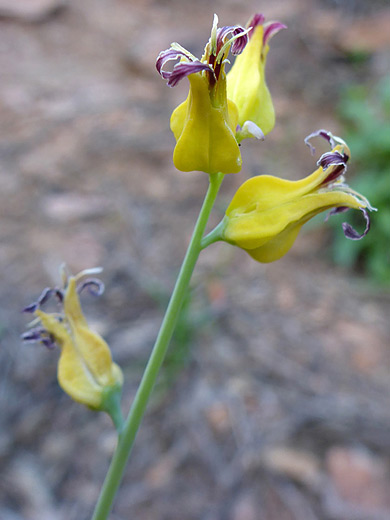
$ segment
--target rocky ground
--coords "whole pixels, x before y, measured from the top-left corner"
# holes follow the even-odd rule
[[[241,180],[259,172],[298,178],[312,171],[314,164],[302,138],[319,127],[342,131],[334,113],[341,87],[348,83],[375,81],[388,71],[390,10],[386,1],[255,0],[237,1],[121,0],[112,1],[0,0],[0,183],[1,342],[0,359],[0,520],[86,520],[90,517],[116,441],[108,418],[72,402],[59,388],[55,377],[57,353],[19,342],[27,320],[19,311],[38,296],[43,287],[58,283],[58,267],[64,260],[75,273],[89,266],[103,265],[106,293],[98,300],[83,298],[85,311],[94,327],[106,337],[125,373],[124,409],[128,409],[153,342],[208,181],[202,173],[177,173],[172,164],[173,137],[167,127],[171,111],[186,94],[186,84],[168,89],[153,67],[156,55],[175,39],[199,56],[208,37],[213,13],[218,12],[222,24],[244,23],[256,10],[289,26],[272,41],[267,74],[277,113],[277,126],[264,143],[244,143],[242,150],[245,167],[242,174],[226,178],[212,221],[216,223]],[[343,272],[330,262],[328,232],[323,226],[303,232],[289,255],[272,265],[259,265],[240,251],[221,243],[202,252],[188,305],[140,434],[112,515],[113,520],[390,520],[390,439],[389,384],[390,292],[371,288],[358,273]],[[348,57],[359,50],[371,57],[358,67]]]

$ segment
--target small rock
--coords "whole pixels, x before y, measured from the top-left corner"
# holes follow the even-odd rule
[[[336,502],[340,502],[352,508],[363,509],[369,511],[387,511],[390,506],[390,479],[383,461],[366,450],[362,448],[338,447],[333,447],[326,454],[325,464],[330,478]],[[333,503],[329,499],[328,503]]]
[[[223,403],[215,403],[206,410],[207,419],[210,425],[214,432],[220,434],[225,433],[230,430],[231,426],[231,422],[228,407]]]
[[[283,475],[299,483],[308,485],[311,487],[317,487],[321,480],[320,463],[318,459],[311,453],[286,447],[275,447],[268,449],[262,455],[262,460],[264,465],[270,470]]]

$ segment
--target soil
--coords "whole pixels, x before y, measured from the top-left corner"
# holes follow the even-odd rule
[[[103,265],[106,291],[98,300],[85,296],[82,303],[92,327],[105,336],[125,374],[123,409],[129,408],[151,348],[207,186],[206,174],[176,172],[172,163],[173,137],[168,129],[171,111],[186,95],[187,83],[170,90],[154,69],[156,55],[176,40],[199,57],[208,38],[213,13],[217,11],[222,25],[245,23],[256,10],[289,26],[272,40],[266,76],[275,104],[278,124],[264,142],[243,142],[244,172],[226,178],[209,226],[217,223],[236,188],[252,174],[268,173],[296,179],[312,172],[315,164],[302,139],[320,127],[342,133],[336,110],[341,88],[350,83],[375,82],[388,72],[390,6],[384,1],[264,0],[196,2],[173,0],[55,1],[13,2],[0,0],[0,183],[1,342],[0,357],[0,520],[85,520],[90,519],[116,440],[109,418],[71,401],[55,381],[58,352],[20,342],[27,320],[20,310],[36,298],[44,287],[59,284],[58,268],[64,261],[74,273],[89,267]],[[191,294],[135,447],[110,519],[115,520],[390,520],[390,411],[389,404],[390,292],[372,287],[359,273],[345,272],[333,265],[329,253],[329,235],[326,225],[303,231],[289,255],[274,264],[258,265],[244,252],[222,243],[203,251],[193,279]],[[362,49],[369,58],[358,65],[349,57]]]

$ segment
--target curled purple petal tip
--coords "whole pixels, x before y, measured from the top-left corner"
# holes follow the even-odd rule
[[[330,143],[331,141],[331,134],[327,131],[323,129],[320,129],[308,135],[304,140],[305,144],[310,148],[311,155],[314,155],[315,151],[315,147],[311,144],[310,140],[316,137],[321,137],[325,139]]]
[[[45,288],[42,292],[37,301],[25,307],[22,312],[29,313],[33,313],[49,300],[54,294],[61,303],[63,300],[63,295],[61,290],[49,288]]]
[[[259,25],[261,25],[263,24],[265,20],[265,16],[261,13],[256,13],[249,22],[248,21],[247,27],[252,27],[252,30]],[[250,35],[252,32],[251,30]]]
[[[185,77],[190,75],[204,70],[209,72],[214,73],[211,67],[207,64],[203,63],[199,61],[195,61],[197,62],[181,63],[178,64],[174,67],[172,72],[165,74],[169,74],[168,79],[167,85],[171,87],[175,86]]]
[[[310,140],[316,137],[320,137],[326,140],[330,145],[332,149],[338,144],[345,145],[345,142],[341,139],[335,136],[330,132],[324,129],[321,129],[314,132],[307,136],[304,140],[305,144],[309,147],[312,155],[314,155],[315,151],[315,147],[311,144]],[[348,161],[349,156],[346,154],[344,154]]]
[[[283,29],[287,29],[286,25],[279,22],[270,22],[264,25],[263,44],[265,46],[271,38],[281,30]]]
[[[55,348],[56,344],[54,337],[50,334],[42,327],[38,327],[28,331],[21,336],[22,341],[26,343],[35,343],[39,342],[43,344],[47,348],[51,349]]]
[[[345,237],[352,240],[359,240],[366,236],[370,229],[370,219],[369,214],[366,208],[361,208],[361,210],[364,216],[366,223],[365,229],[362,234],[359,234],[349,223],[345,222],[342,225]]]
[[[87,289],[89,293],[95,296],[99,296],[103,294],[104,290],[104,284],[101,280],[94,278],[90,278],[92,279],[87,279],[81,284],[77,287],[77,291],[79,294],[85,289]]]
[[[344,213],[346,212],[351,208],[342,206],[340,207],[336,207],[329,211],[327,215],[326,214],[325,222],[327,222],[330,217],[334,215]]]
[[[156,68],[159,73],[164,79],[168,80],[168,86],[175,86],[181,79],[187,75],[200,70],[205,70],[202,68],[198,69],[201,62],[195,61],[187,54],[183,51],[172,48],[160,52],[156,61]],[[168,71],[164,70],[164,67],[167,62],[183,58],[186,58],[186,62],[180,62],[174,66],[172,71]],[[190,67],[194,64],[197,65],[192,69],[184,69],[185,66]],[[184,74],[181,73],[185,70],[192,70]],[[205,64],[201,65],[205,67]]]
[[[222,27],[217,30],[217,49],[219,50],[228,42],[233,38],[235,38],[232,43],[231,47],[231,51],[233,55],[237,55],[241,53],[244,49],[248,42],[249,38],[245,28],[239,25],[234,26],[226,26]]]
[[[317,166],[321,166],[325,169],[332,165],[338,165],[342,164],[346,165],[349,159],[348,155],[344,153],[343,154],[338,151],[333,151],[335,152],[327,152],[323,154],[317,162]]]

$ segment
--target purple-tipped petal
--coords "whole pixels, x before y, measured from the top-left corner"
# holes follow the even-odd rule
[[[330,167],[330,171],[327,176],[321,184],[321,186],[325,186],[335,181],[340,177],[346,172],[347,167],[345,163],[341,163],[341,164],[335,166],[331,168]]]
[[[30,304],[24,308],[23,308],[22,312],[25,313],[33,313],[38,309],[39,305],[37,302],[32,302],[34,303]]]
[[[50,335],[48,335],[48,336],[41,339],[41,343],[47,348],[50,350],[54,349],[57,345],[54,338]]]
[[[256,13],[248,23],[247,25],[248,29],[250,27],[252,28],[250,32],[249,31],[249,36],[250,38],[253,31],[253,29],[256,27],[263,24],[265,20],[265,16],[264,15],[260,13]]]
[[[263,46],[265,46],[271,38],[281,30],[283,29],[287,29],[286,25],[279,22],[268,22],[268,23],[264,25],[263,42]]]
[[[93,278],[89,279],[87,279],[81,284],[77,287],[77,291],[79,294],[85,289],[87,289],[89,293],[95,296],[99,296],[103,294],[104,290],[104,284],[101,280]]]
[[[332,143],[333,142],[333,137],[331,133],[323,129],[321,129],[308,135],[304,140],[305,144],[310,148],[311,154],[312,155],[314,155],[315,151],[315,147],[311,144],[310,140],[316,137],[321,137],[327,140],[329,144],[333,147]]]
[[[351,208],[342,206],[340,207],[336,207],[329,211],[327,215],[326,214],[325,222],[327,222],[330,217],[334,215],[344,213],[346,212]]]
[[[167,85],[173,88],[180,81],[185,77],[195,73],[203,71],[203,70],[208,71],[214,74],[213,69],[207,64],[203,63],[199,61],[184,63],[180,63],[176,65],[171,73],[169,73]]]
[[[41,340],[42,333],[46,330],[41,327],[39,328],[35,328],[30,330],[26,332],[21,335],[21,339],[25,342],[32,342],[30,343],[36,342]]]
[[[63,300],[63,295],[61,291],[59,289],[45,288],[39,297],[37,301],[31,304],[24,308],[22,312],[30,313],[34,312],[50,299],[51,296],[55,295],[61,303]]]
[[[185,57],[190,63],[192,60],[189,55],[184,52],[173,48],[171,48],[160,52],[156,60],[156,68],[160,75],[165,79],[169,80],[172,73],[171,71],[167,71],[163,70],[163,68],[167,62],[176,60]]]
[[[244,33],[233,41],[231,48],[231,53],[234,55],[238,55],[242,53],[247,44],[249,40],[249,38],[248,33]],[[238,26],[237,26],[233,32],[232,35],[233,37],[239,35],[245,31],[244,27]]]
[[[334,135],[330,132],[321,128],[320,130],[312,133],[305,138],[304,141],[307,146],[309,147],[313,156],[315,152],[315,148],[310,142],[311,138],[320,137],[326,140],[330,145],[332,149],[337,145],[343,144],[342,145],[346,146],[346,143],[341,139]],[[349,157],[346,153],[345,156],[349,158]]]
[[[50,334],[42,327],[38,327],[28,331],[21,336],[21,339],[26,343],[35,343],[39,342],[43,344],[46,348],[53,349],[56,345],[55,338]]]
[[[325,169],[332,165],[338,165],[342,164],[346,165],[349,159],[348,155],[344,153],[341,153],[337,150],[333,152],[327,152],[323,154],[317,162],[317,166],[321,166]]]
[[[352,240],[359,240],[366,236],[370,229],[370,219],[369,214],[366,208],[361,208],[361,210],[364,216],[366,223],[365,229],[363,233],[359,234],[349,223],[345,222],[342,225],[345,237]]]
[[[249,40],[247,32],[245,28],[241,26],[237,25],[238,26],[226,26],[222,27],[217,30],[217,55],[220,50],[230,39],[235,38],[232,43],[231,49],[232,55],[238,55],[243,51]]]

